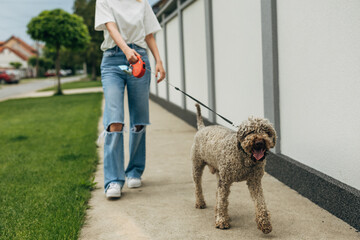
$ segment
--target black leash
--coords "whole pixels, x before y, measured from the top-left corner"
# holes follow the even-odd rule
[[[198,103],[209,110],[214,113],[225,121],[227,122],[233,126],[237,128],[239,127],[237,126],[233,123],[233,122],[226,118],[214,111],[204,104],[195,98],[183,91],[177,87],[173,85],[166,79],[164,79],[169,85],[175,88],[175,90],[180,91],[182,93],[186,96]]]
[[[214,113],[228,123],[237,128],[240,126],[235,125],[233,122],[219,114],[195,98],[183,91],[177,87],[173,85],[165,78],[164,80],[171,86],[175,88],[175,90],[176,90],[182,93],[186,96],[198,103],[209,110]],[[144,68],[151,73],[155,76],[157,75],[149,69],[148,68]]]
[[[196,102],[209,110],[214,113],[228,123],[237,128],[239,128],[233,122],[219,114],[195,98],[183,91],[177,87],[173,85],[166,79],[164,79],[169,85],[175,88],[175,90],[179,91],[188,97]],[[132,75],[132,68],[131,66],[129,71],[129,66],[125,65],[121,65],[119,66],[121,70],[130,75]],[[143,64],[143,68],[148,71],[155,76],[157,75],[149,69],[145,67],[145,64]]]

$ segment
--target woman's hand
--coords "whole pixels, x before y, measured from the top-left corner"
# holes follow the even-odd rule
[[[155,76],[157,79],[158,73],[160,73],[159,80],[158,78],[157,83],[161,82],[165,77],[165,71],[160,57],[156,42],[154,37],[153,34],[148,34],[145,38],[145,40],[152,53],[154,57],[156,62],[155,71]]]
[[[115,22],[109,22],[105,24],[107,29],[109,32],[111,37],[124,53],[129,63],[132,64],[136,63],[138,61],[137,56],[138,55],[139,55],[135,50],[130,48],[126,43],[122,37]]]
[[[137,56],[139,55],[140,56],[134,49],[128,48],[127,49],[124,53],[129,63],[132,64],[136,63],[138,60]]]
[[[160,61],[156,63],[155,70],[155,75],[156,79],[158,77],[158,73],[160,73],[160,75],[157,81],[157,83],[160,83],[165,77],[165,71],[163,66],[162,61]]]

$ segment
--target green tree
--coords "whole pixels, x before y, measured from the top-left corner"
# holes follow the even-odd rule
[[[100,71],[100,67],[102,56],[102,51],[100,50],[100,46],[103,40],[103,32],[95,31],[94,28],[95,10],[96,0],[75,0],[74,5],[74,12],[78,15],[83,17],[84,21],[88,28],[91,37],[91,41],[89,45],[86,50],[83,54],[86,60],[87,65],[87,69],[90,71],[92,80],[96,80],[96,76],[100,74],[99,69]]]
[[[44,76],[45,72],[49,69],[55,68],[54,67],[55,65],[53,60],[43,57],[39,57],[38,60],[36,56],[35,56],[28,58],[28,64],[34,67],[37,65],[37,60],[38,62],[38,66],[39,66],[37,75],[40,76]]]
[[[60,68],[63,69],[71,69],[73,73],[75,73],[77,69],[81,69],[83,68],[83,64],[85,61],[84,53],[83,55],[81,50],[71,50],[64,47],[60,47],[60,57],[61,55],[60,64]],[[45,58],[53,60],[55,63],[56,59],[56,49],[53,47],[46,46],[43,50],[43,55],[44,53]]]
[[[18,62],[10,62],[10,65],[14,67],[15,69],[19,69],[22,65],[22,63]]]
[[[61,88],[60,77],[59,70],[60,72],[60,50],[61,46],[74,50],[78,49],[82,49],[86,47],[90,41],[90,36],[87,28],[83,21],[83,19],[75,14],[70,14],[65,11],[61,9],[50,10],[46,10],[40,13],[38,16],[31,19],[27,26],[28,29],[27,32],[34,40],[39,40],[44,42],[48,45],[56,49],[56,70],[58,81],[58,89],[56,93],[58,95],[62,94]]]

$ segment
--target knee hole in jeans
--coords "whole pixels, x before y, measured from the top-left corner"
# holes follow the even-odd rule
[[[144,127],[144,125],[135,125],[134,129],[135,131],[136,132],[140,132]]]
[[[108,132],[121,132],[123,128],[123,124],[121,123],[113,123],[109,125],[107,129]]]

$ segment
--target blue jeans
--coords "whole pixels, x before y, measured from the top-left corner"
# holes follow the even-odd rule
[[[145,168],[145,161],[146,155],[145,153],[146,125],[149,125],[149,90],[151,77],[150,71],[146,71],[145,75],[141,78],[137,78],[127,75],[117,66],[129,64],[124,53],[117,47],[106,50],[103,54],[101,66],[101,75],[102,83],[105,99],[105,106],[103,120],[105,140],[104,141],[104,186],[105,192],[110,182],[118,182],[122,187],[125,181],[125,176],[129,178],[141,178],[143,172]],[[129,163],[125,171],[124,168],[124,145],[123,140],[124,130],[117,132],[110,132],[110,125],[114,123],[119,123],[124,124],[124,91],[126,86],[127,88],[130,123],[129,151],[130,155]],[[146,50],[133,44],[128,45],[137,51],[142,57],[147,69],[151,69]],[[139,125],[144,126],[140,131],[136,131],[135,126]]]

